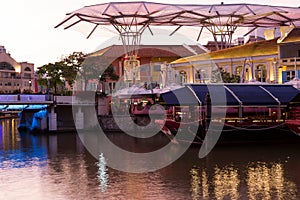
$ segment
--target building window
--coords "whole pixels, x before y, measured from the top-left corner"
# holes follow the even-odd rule
[[[201,81],[201,71],[199,70],[197,70],[195,74],[195,80],[197,81]]]
[[[263,65],[259,65],[256,67],[255,74],[255,79],[258,81],[262,82],[266,82],[266,78],[267,72],[266,67]]]
[[[187,73],[184,71],[180,71],[179,76],[180,74],[180,83],[182,84],[187,82]]]
[[[23,70],[26,71],[30,71],[32,70],[28,67],[27,67]]]
[[[111,94],[115,88],[115,82],[109,82],[109,86],[108,90],[109,88],[109,93]]]
[[[237,66],[235,70],[235,75],[240,76],[242,72],[242,66]]]
[[[154,65],[154,71],[160,71],[161,70],[161,66],[159,65]]]
[[[289,71],[282,71],[282,83],[283,83],[293,80],[295,77],[295,71],[293,70]],[[299,72],[300,72],[298,69],[297,72],[299,77]]]
[[[295,78],[295,71],[286,71],[286,80],[289,81]]]
[[[10,64],[6,62],[0,62],[0,70],[11,70],[15,71],[15,68]]]
[[[150,70],[149,71],[150,67],[149,65],[143,65],[141,66],[140,67],[140,71],[143,72],[149,72]]]
[[[24,76],[24,78],[31,79],[31,74],[27,73],[25,73]]]

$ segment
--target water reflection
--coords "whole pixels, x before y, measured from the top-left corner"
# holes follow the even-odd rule
[[[252,162],[248,168],[247,177],[248,195],[249,199],[259,199],[257,198],[264,199],[295,199],[296,197],[297,189],[296,184],[286,179],[284,175],[284,165],[280,163],[276,163],[268,164],[263,162],[256,164]]]
[[[238,199],[239,195],[238,187],[240,183],[240,181],[238,175],[237,169],[231,166],[227,166],[223,168],[215,167],[214,172],[213,182],[214,188],[214,194],[216,199],[222,199],[226,197],[229,197],[229,199]]]
[[[253,162],[244,170],[239,170],[235,166],[215,167],[211,175],[210,180],[207,173],[208,169],[201,169],[194,167],[190,170],[191,182],[191,195],[193,200],[200,199],[249,199],[253,200],[260,199],[297,199],[297,186],[294,182],[287,179],[284,172],[284,164],[280,163],[274,163],[268,164],[264,162]]]
[[[201,181],[200,176],[197,169],[193,168],[190,170],[191,180],[191,195],[193,200],[195,200],[199,199],[200,195],[200,190],[201,190],[199,182]],[[204,186],[202,185],[207,185],[207,183],[205,184],[202,183],[201,185]]]
[[[279,151],[278,145],[260,146],[253,145],[245,146],[236,146],[216,147],[208,157],[200,160],[197,156],[199,149],[192,147],[179,159],[172,165],[151,173],[133,174],[117,171],[108,167],[105,155],[100,154],[98,160],[88,153],[75,133],[49,135],[43,134],[39,135],[23,134],[18,133],[16,127],[18,123],[18,119],[0,120],[0,199],[62,199],[66,200],[77,199],[150,199],[191,199],[195,200],[202,199],[299,199],[300,182],[299,171],[300,164],[299,157],[299,141],[281,146]],[[146,143],[131,142],[127,140],[120,134],[113,134],[111,139],[124,145],[130,145],[130,148],[135,148],[137,152],[146,152],[150,149],[157,148],[157,143],[150,147],[151,142]],[[129,162],[130,159],[123,158],[120,162]]]
[[[102,152],[99,156],[99,160],[97,164],[97,165],[99,168],[97,175],[98,179],[100,183],[100,185],[99,186],[102,192],[105,192],[108,186],[108,180],[109,176],[107,172],[108,171],[106,165],[107,163],[105,157],[104,158],[103,154]]]
[[[19,124],[19,119],[17,119],[11,118],[13,119],[0,120],[0,136],[1,134],[0,143],[0,148],[2,148],[4,150],[14,150],[19,148],[18,145],[20,144],[18,143],[20,140],[19,135],[17,130],[18,122]]]

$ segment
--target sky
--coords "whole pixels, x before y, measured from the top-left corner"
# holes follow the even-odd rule
[[[67,13],[88,5],[111,2],[111,1],[102,0],[17,0],[1,1],[0,36],[0,42],[17,62],[21,62],[26,61],[34,64],[36,68],[45,64],[58,61],[64,56],[68,55],[75,51],[81,51],[85,53],[90,53],[96,51],[98,46],[108,39],[108,37],[92,37],[88,39],[78,31],[70,29],[64,30],[62,27],[58,28],[53,28],[62,21]],[[296,7],[300,6],[299,0],[274,0],[270,1],[252,0],[251,3],[256,4]],[[240,1],[228,0],[185,0],[184,3],[201,4],[218,4],[222,1],[226,4],[233,3],[250,3],[246,0]],[[166,0],[162,1],[154,0],[150,2],[171,3],[182,3],[182,0]],[[116,0],[119,2],[123,0]]]

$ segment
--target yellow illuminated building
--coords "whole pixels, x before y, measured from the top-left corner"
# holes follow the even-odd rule
[[[181,58],[171,63],[171,66],[177,71],[185,77],[185,83],[211,82],[212,67],[215,67],[224,70],[232,75],[232,74],[240,76],[242,82],[257,81],[271,83],[284,83],[300,76],[300,28],[282,28],[282,37],[255,42],[220,50],[197,55],[188,57]]]

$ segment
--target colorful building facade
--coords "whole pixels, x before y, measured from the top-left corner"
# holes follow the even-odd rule
[[[240,76],[241,82],[248,82],[255,81],[271,83],[284,83],[300,76],[300,28],[290,28],[285,30],[281,37],[272,39],[248,43],[249,44],[242,45],[220,50],[179,59],[171,63],[172,68],[176,70],[181,74],[185,75],[185,79],[187,83],[204,82],[211,82],[211,68],[214,66],[219,69],[221,68],[232,75],[233,74]]]
[[[141,45],[139,49],[137,59],[140,66],[135,78],[135,82],[148,84],[153,83],[161,83],[161,66],[165,63],[169,63],[180,58],[203,53],[205,52],[204,48],[200,45]],[[107,79],[99,84],[99,80],[95,79],[90,79],[86,88],[89,90],[99,90],[109,95],[115,87],[117,82],[121,83],[125,81],[124,66],[125,60],[124,47],[121,45],[113,45],[90,54],[83,64],[87,68],[93,65],[98,67],[99,77],[101,74],[101,68],[106,68],[109,64],[113,67],[114,72],[119,76],[119,80],[111,80]],[[79,87],[82,88],[82,84],[81,83]]]
[[[26,62],[18,62],[14,60],[11,56],[6,50],[4,46],[0,46],[0,92],[3,93],[11,93],[30,92],[34,92],[36,83],[34,76],[34,64]]]

